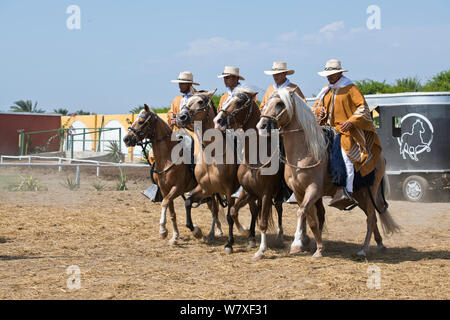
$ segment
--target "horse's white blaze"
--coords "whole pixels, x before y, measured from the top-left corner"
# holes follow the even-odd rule
[[[218,114],[213,120],[214,125],[215,129],[219,129],[223,127],[218,123],[219,119],[221,119],[223,111],[222,113],[222,109]]]

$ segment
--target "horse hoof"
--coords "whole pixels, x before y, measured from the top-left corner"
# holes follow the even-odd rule
[[[200,239],[201,239],[203,235],[202,236],[202,232],[201,230],[198,226],[194,226],[193,234],[195,238]]]
[[[223,231],[219,229],[219,231],[218,229],[215,233],[215,236],[219,237],[223,236]]]
[[[356,255],[359,257],[364,258],[368,257],[366,255],[366,252],[363,250],[361,250],[356,253]]]
[[[378,245],[377,248],[380,252],[383,252],[387,250],[387,248],[383,245]]]
[[[250,248],[255,248],[256,246],[256,241],[252,239],[253,240],[249,240],[248,243],[247,248],[252,249]]]
[[[213,243],[215,239],[214,235],[209,234],[209,235],[204,238],[205,242],[208,244],[209,244]]]
[[[231,247],[225,247],[224,249],[225,253],[230,254],[234,253],[233,252],[233,248]]]
[[[262,260],[265,256],[263,252],[258,252],[254,255],[253,260],[253,261],[257,261]]]
[[[290,254],[296,254],[301,252],[302,251],[302,247],[297,245],[295,246],[291,246],[290,250]]]
[[[322,258],[323,256],[321,252],[322,251],[317,250],[312,257],[316,259]]]
[[[160,239],[166,239],[168,235],[168,231],[166,230],[167,231],[160,232],[159,235]]]
[[[178,243],[179,242],[175,239],[170,239],[168,242],[170,246],[176,246]]]

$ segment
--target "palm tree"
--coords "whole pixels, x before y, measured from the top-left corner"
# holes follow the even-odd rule
[[[144,108],[144,106],[139,105],[139,106],[132,108],[129,112],[132,114],[139,114]]]
[[[86,111],[79,109],[81,110],[76,111],[75,113],[78,115],[89,115],[94,114],[88,111]]]
[[[54,111],[54,113],[60,114],[66,116],[68,113],[69,112],[68,109],[60,108],[52,110]]]
[[[10,110],[14,112],[22,112],[39,113],[43,113],[46,111],[42,109],[37,109],[37,106],[38,102],[36,101],[33,107],[33,104],[31,100],[24,101],[24,100],[13,102],[16,104],[12,106],[10,106]]]

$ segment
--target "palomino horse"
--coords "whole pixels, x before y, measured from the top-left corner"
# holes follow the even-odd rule
[[[284,142],[286,153],[285,179],[288,185],[294,192],[299,208],[295,238],[291,246],[291,253],[298,253],[303,246],[302,239],[302,225],[305,215],[316,240],[317,249],[313,257],[321,257],[323,253],[322,233],[318,225],[315,204],[321,197],[334,195],[337,187],[331,183],[331,179],[328,169],[328,161],[327,148],[323,133],[314,115],[308,105],[292,90],[283,88],[274,92],[262,113],[261,119],[257,126],[260,134],[267,134],[267,130],[274,126],[280,130],[280,134],[284,134]],[[369,248],[369,244],[373,233],[379,249],[385,249],[377,224],[375,209],[385,211],[379,215],[385,233],[390,234],[399,230],[399,226],[395,223],[382,200],[382,191],[381,185],[385,171],[385,160],[381,155],[376,159],[374,184],[369,188],[363,188],[354,192],[354,197],[358,201],[358,205],[365,213],[367,217],[367,231],[363,247],[357,254],[364,257]],[[376,195],[375,200],[371,201],[372,195]]]
[[[281,165],[277,173],[271,175],[265,174],[261,174],[261,169],[267,166],[258,161],[258,164],[250,165],[250,143],[257,147],[251,150],[259,156],[259,139],[262,139],[256,132],[256,126],[260,119],[260,111],[254,99],[255,93],[246,88],[242,88],[234,93],[223,107],[214,120],[215,128],[221,130],[231,129],[236,130],[242,128],[244,133],[255,134],[256,141],[251,141],[251,137],[245,144],[245,154],[243,164],[240,165],[238,171],[238,179],[244,190],[241,194],[231,210],[232,218],[237,217],[239,209],[249,202],[250,208],[252,215],[252,220],[250,232],[254,240],[255,234],[255,218],[258,217],[258,222],[261,233],[261,241],[259,249],[254,256],[255,261],[264,258],[264,254],[267,249],[267,241],[266,234],[268,226],[271,221],[272,209],[272,200],[278,214],[278,235],[277,240],[279,244],[283,244],[282,212],[283,194],[283,173]],[[319,219],[323,225],[325,211],[321,198],[316,205],[318,210]],[[270,136],[268,136],[266,146],[271,146]],[[268,150],[268,154],[275,154],[276,150]],[[255,199],[259,205],[255,208]],[[278,156],[274,161],[279,161]]]
[[[166,211],[169,210],[173,226],[173,235],[169,242],[172,246],[176,244],[179,237],[179,233],[176,221],[176,215],[174,207],[174,199],[195,188],[196,183],[188,164],[175,164],[171,158],[172,150],[180,142],[171,140],[172,131],[169,125],[148,108],[147,104],[141,112],[130,128],[128,133],[123,140],[127,147],[135,146],[145,139],[149,139],[152,144],[152,148],[155,160],[155,164],[153,178],[160,189],[163,196],[163,200],[161,206],[160,235],[162,239],[166,238],[168,234],[166,227]],[[199,227],[193,225],[190,215],[187,215],[187,220],[186,225],[197,239],[202,237],[202,233]],[[218,205],[214,199],[208,202],[208,206],[213,213],[213,220],[215,212],[217,218],[217,213]],[[211,232],[214,232],[214,224]],[[220,221],[218,227],[220,230]]]
[[[235,201],[232,195],[239,187],[237,176],[238,165],[236,163],[226,164],[226,154],[227,144],[223,143],[223,150],[215,150],[218,154],[215,156],[220,157],[220,162],[211,162],[205,151],[216,140],[210,141],[203,140],[204,131],[219,133],[219,139],[223,137],[222,133],[214,128],[213,120],[217,113],[211,98],[214,94],[216,90],[208,92],[196,92],[181,109],[176,118],[178,127],[193,130],[196,144],[195,148],[199,151],[196,157],[195,175],[198,185],[189,195],[186,204],[186,212],[190,213],[193,202],[200,202],[205,198],[217,196],[219,201],[223,202],[222,196],[225,196],[225,201],[228,207],[227,220],[229,227],[229,237],[225,247],[226,253],[231,253],[233,250],[232,246],[234,242],[233,233],[233,228],[234,222],[230,214],[230,209],[234,204]],[[195,130],[195,123],[201,124],[201,130]],[[237,221],[236,225],[239,230],[244,230],[242,226]]]
[[[265,175],[261,174],[261,170],[264,166],[259,163],[251,165],[250,160],[250,143],[259,146],[259,137],[256,132],[256,126],[260,118],[260,112],[257,104],[254,99],[256,92],[247,91],[246,89],[240,89],[235,92],[224,105],[214,120],[215,128],[224,131],[228,129],[237,130],[241,128],[247,133],[254,134],[256,140],[251,141],[250,137],[244,141],[244,161],[239,167],[237,174],[238,180],[243,189],[231,211],[231,215],[233,219],[237,219],[239,209],[249,202],[252,219],[250,230],[250,236],[249,247],[256,246],[255,237],[255,222],[257,217],[261,233],[261,243],[258,251],[255,255],[253,259],[258,260],[264,257],[264,253],[267,248],[266,235],[268,225],[271,221],[272,207],[272,199],[275,199],[275,204],[278,214],[278,242],[283,244],[282,211],[282,178],[280,170],[274,175]],[[253,151],[259,154],[259,148]],[[271,145],[269,141],[266,145]]]

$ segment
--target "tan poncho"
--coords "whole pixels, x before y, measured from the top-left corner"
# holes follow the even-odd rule
[[[318,99],[313,107],[313,111],[317,116],[320,107],[324,107],[326,114],[325,118],[320,120],[320,125],[330,125],[336,129],[341,135],[341,146],[352,162],[357,172],[364,176],[374,170],[375,160],[382,150],[379,138],[376,132],[370,112],[364,97],[358,88],[354,84],[350,84],[344,87],[336,89],[332,89],[326,93],[321,104]],[[354,126],[351,130],[344,132],[341,131],[341,126],[345,121],[350,121]]]

